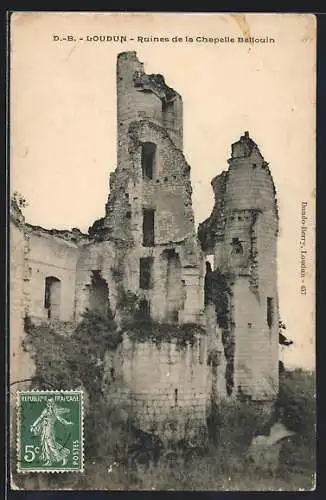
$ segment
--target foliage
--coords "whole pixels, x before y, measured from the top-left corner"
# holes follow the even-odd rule
[[[316,416],[315,379],[315,374],[299,369],[291,371],[284,371],[280,376],[279,392],[276,407],[278,413],[284,424],[290,429],[305,435],[315,435]]]
[[[166,323],[160,323],[148,317],[143,316],[141,308],[141,298],[136,294],[127,289],[127,291],[122,288],[119,294],[117,306],[121,313],[122,319],[121,324],[121,328],[126,331],[130,339],[141,342],[151,341],[159,345],[163,342],[170,342],[175,340],[178,347],[184,347],[188,344],[193,345],[195,341],[196,335],[201,334],[202,335],[206,333],[205,329],[199,325],[192,323],[187,323],[182,325]]]
[[[68,387],[73,389],[79,386],[81,382],[78,372],[73,372],[69,366],[68,361],[72,356],[73,347],[66,337],[57,332],[52,325],[47,323],[33,324],[29,317],[25,317],[25,327],[26,337],[23,343],[23,348],[30,353],[34,361],[36,369],[34,379],[34,383],[38,389],[45,389],[63,390]]]
[[[280,396],[277,405],[278,413],[270,418],[269,406],[261,406],[249,401],[222,401],[215,409],[215,420],[208,421],[212,445],[206,449],[194,448],[191,455],[175,454],[173,461],[166,460],[172,448],[160,450],[158,458],[154,458],[152,446],[155,442],[147,436],[144,442],[135,431],[130,420],[116,399],[113,388],[108,400],[99,395],[92,403],[85,417],[85,452],[86,460],[84,475],[63,475],[54,482],[51,477],[44,480],[41,488],[50,490],[57,486],[67,489],[114,490],[211,490],[215,491],[240,490],[246,491],[311,489],[313,485],[313,476],[314,468],[312,438],[314,418],[314,375],[300,370],[284,374],[280,382]],[[259,470],[259,475],[253,463],[246,461],[246,451],[253,437],[258,434],[267,434],[274,417],[283,416],[289,420],[283,421],[290,427],[293,420],[298,434],[295,439],[285,444],[281,468],[274,472]],[[138,460],[129,450],[143,450],[149,459],[146,463]],[[85,336],[92,318],[87,319],[80,334]],[[291,461],[298,463],[296,468],[291,467]],[[24,480],[38,480],[30,476]],[[20,487],[25,488],[20,477]]]
[[[288,428],[297,434],[283,446],[280,459],[284,470],[310,470],[313,474],[316,469],[316,399],[315,374],[299,369],[291,371],[284,371],[280,376],[280,382],[279,393],[276,408],[276,414],[286,426]]]
[[[101,394],[102,390],[102,381],[104,373],[104,357],[106,349],[116,349],[121,340],[121,336],[116,327],[114,321],[103,316],[97,312],[88,310],[84,313],[82,321],[77,326],[71,338],[71,344],[74,350],[73,357],[68,360],[70,368],[75,371],[79,372],[84,386],[92,399]]]
[[[164,323],[159,323],[149,318],[137,318],[123,324],[130,339],[141,342],[151,341],[159,345],[163,342],[169,342],[176,341],[176,345],[180,348],[184,347],[189,344],[193,346],[197,335],[201,334],[202,335],[206,333],[205,329],[196,324],[190,323],[181,325]]]
[[[58,479],[60,486],[70,489],[107,490],[160,490],[239,491],[286,490],[311,489],[313,485],[313,478],[311,470],[304,468],[297,470],[278,470],[273,472],[266,470],[257,470],[254,465],[246,460],[245,452],[254,433],[261,430],[261,419],[263,412],[257,412],[257,408],[249,403],[244,404],[224,402],[220,407],[220,432],[215,445],[208,448],[193,448],[191,453],[183,453],[182,443],[175,447],[160,448],[159,456],[155,458],[155,438],[148,435],[140,437],[128,421],[121,422],[119,413],[113,414],[111,405],[95,405],[84,423],[87,436],[85,440],[86,452],[85,472],[81,475],[67,475],[69,479]],[[52,489],[54,485],[50,478],[48,486],[42,489]],[[140,460],[138,449],[147,460]],[[90,433],[95,430],[94,435]]]
[[[105,458],[113,460],[121,459],[126,453],[129,438],[128,427],[128,413],[121,404],[115,400],[113,391],[110,399],[101,395],[92,400],[91,410],[86,413],[84,421],[85,435],[85,453],[87,457],[92,458],[101,459]]]
[[[115,349],[119,343],[121,339],[114,322],[93,311],[86,311],[81,321],[77,326],[71,336],[65,336],[52,325],[45,322],[37,325],[32,323],[29,317],[25,317],[25,325],[26,339],[23,347],[30,352],[34,360],[36,367],[35,380],[39,388],[47,389],[51,388],[60,390],[68,388],[76,388],[82,384],[93,398],[101,392],[104,365],[104,356],[106,349]]]
[[[149,444],[143,445],[130,420],[128,411],[121,406],[113,386],[103,396],[102,389],[104,352],[108,349],[115,349],[121,339],[113,319],[103,318],[97,311],[87,311],[71,336],[64,335],[52,324],[33,325],[28,317],[25,321],[26,337],[25,348],[31,351],[36,362],[37,387],[46,389],[53,388],[59,389],[74,388],[83,385],[91,396],[89,408],[85,416],[85,443],[86,469],[83,475],[64,475],[55,481],[55,485],[68,489],[84,489],[199,490],[242,490],[311,489],[313,485],[315,434],[315,375],[299,370],[283,373],[280,378],[280,389],[274,414],[251,401],[222,401],[216,406],[208,422],[211,444],[209,449],[194,449],[186,462],[181,453],[172,465],[165,458],[167,454],[162,448],[157,457],[152,459]],[[271,423],[280,418],[288,428],[295,430],[296,436],[283,445],[281,469],[272,473],[260,471],[258,475],[254,466],[246,461],[246,451],[253,437],[258,434],[268,434]],[[129,294],[126,303],[132,313],[127,333],[138,341],[151,340],[158,343],[176,338],[178,345],[185,345],[193,340],[196,333],[204,333],[200,326],[191,324],[181,326],[162,324],[137,316],[137,297]],[[130,450],[144,449],[149,460],[145,463],[130,458]],[[44,478],[42,489],[54,489],[54,478]],[[36,477],[29,475],[17,482],[24,489],[23,481],[38,481]]]
[[[205,306],[209,303],[214,304],[216,313],[217,323],[222,328],[228,328],[229,322],[229,297],[231,293],[230,282],[232,278],[230,274],[223,273],[218,269],[207,271],[205,277]]]
[[[121,313],[123,319],[122,323],[122,327],[130,322],[132,322],[133,318],[137,318],[137,313],[139,309],[139,299],[138,295],[134,293],[129,290],[126,290],[121,286],[119,286],[118,291],[117,310],[118,308]],[[115,273],[119,273],[118,269]],[[119,282],[120,285],[122,284]]]
[[[211,441],[218,450],[233,453],[239,456],[244,453],[255,435],[264,433],[270,421],[271,415],[269,411],[269,406],[259,405],[251,401],[229,400],[231,401],[223,400],[212,407],[212,411],[208,421],[208,425]]]

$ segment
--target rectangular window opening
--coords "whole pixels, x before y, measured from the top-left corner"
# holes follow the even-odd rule
[[[143,212],[143,246],[147,247],[151,247],[154,246],[154,209],[144,209]]]
[[[270,297],[267,297],[267,323],[269,328],[271,328],[273,326],[274,322],[274,299]]]
[[[44,308],[46,309],[50,309],[50,300],[51,282],[48,280],[46,280],[45,283],[45,289],[44,304]]]
[[[154,259],[151,257],[147,257],[145,258],[140,258],[140,288],[144,290],[152,289],[153,285],[152,275],[153,261]]]

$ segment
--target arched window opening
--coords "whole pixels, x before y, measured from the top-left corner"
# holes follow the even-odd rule
[[[156,147],[155,143],[147,142],[142,144],[142,152],[141,156],[142,170],[143,178],[152,179],[154,179],[155,171],[155,161],[156,151]]]
[[[57,278],[53,276],[48,276],[45,280],[44,307],[47,312],[48,319],[52,319],[55,318],[60,319],[60,313],[61,291],[61,281]]]

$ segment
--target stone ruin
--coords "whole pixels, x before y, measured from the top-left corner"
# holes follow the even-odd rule
[[[232,146],[228,169],[212,180],[215,203],[210,217],[195,228],[189,167],[183,152],[183,105],[181,96],[167,85],[162,75],[147,75],[135,52],[122,52],[117,60],[117,167],[110,177],[110,191],[103,218],[94,222],[87,235],[77,230],[47,230],[27,223],[16,205],[12,207],[10,232],[11,244],[10,314],[11,344],[11,380],[20,380],[33,376],[33,365],[21,346],[24,335],[24,318],[26,314],[34,321],[55,321],[76,324],[87,307],[107,313],[108,303],[118,322],[123,319],[122,298],[126,292],[137,298],[138,311],[143,319],[166,325],[172,332],[192,327],[195,332],[191,341],[179,348],[177,336],[163,339],[159,345],[150,338],[140,341],[124,332],[122,342],[115,354],[107,352],[107,384],[115,373],[121,375],[116,397],[130,405],[130,410],[145,431],[156,429],[161,433],[177,432],[181,436],[186,426],[197,429],[205,425],[211,401],[244,397],[257,401],[273,401],[278,390],[278,330],[279,318],[276,250],[278,230],[278,215],[275,189],[270,170],[257,145],[246,132]]]

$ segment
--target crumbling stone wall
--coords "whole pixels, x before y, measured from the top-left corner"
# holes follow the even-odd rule
[[[120,270],[123,275],[123,286],[148,302],[151,318],[161,321],[169,319],[171,306],[171,293],[167,294],[168,284],[168,263],[164,252],[173,251],[177,254],[181,267],[179,282],[175,288],[180,290],[180,297],[174,301],[179,303],[175,316],[176,322],[196,322],[203,307],[203,296],[200,289],[202,277],[202,258],[195,231],[191,195],[190,169],[182,152],[182,101],[180,96],[166,84],[162,75],[145,75],[143,66],[133,51],[119,54],[117,64],[117,112],[118,134],[117,168],[110,178],[110,193],[106,207],[105,216],[91,228],[91,235],[94,240],[109,241],[115,245],[116,259],[123,257],[124,266]],[[144,174],[142,166],[143,145],[147,143],[154,145],[155,155],[152,175],[148,178]],[[140,261],[143,257],[153,259],[151,286],[144,290],[140,285]],[[144,211],[147,209],[153,210],[153,244],[144,244]]]
[[[10,392],[14,404],[14,394],[17,389],[21,390],[29,386],[29,381],[34,374],[35,370],[34,364],[29,354],[23,350],[22,343],[25,337],[24,326],[24,319],[27,307],[27,285],[29,277],[28,254],[28,241],[26,237],[26,227],[25,220],[20,211],[16,206],[11,212],[10,223],[10,319],[9,326],[11,334],[10,337],[10,383],[12,384]]]
[[[215,254],[215,267],[225,274],[232,277],[229,281],[231,290],[230,297],[230,318],[227,330],[231,331],[234,338],[234,371],[233,375],[235,391],[255,399],[269,399],[275,396],[278,388],[278,322],[277,257],[278,212],[275,188],[268,165],[262,156],[258,147],[246,132],[232,147],[232,154],[229,160],[229,169],[213,180],[212,184],[215,194],[215,205],[210,218],[200,225],[198,233],[204,252]]]
[[[76,229],[70,231],[48,230],[26,224],[17,213],[12,222],[11,320],[14,331],[11,357],[22,360],[23,318],[26,313],[36,319],[47,319],[45,282],[48,276],[60,284],[59,321],[79,321],[87,308],[97,308],[111,312],[119,325],[123,323],[123,299],[126,292],[143,304],[151,319],[160,323],[205,325],[207,334],[180,349],[173,340],[163,339],[159,345],[149,339],[140,342],[126,334],[116,356],[106,356],[107,384],[120,376],[116,396],[129,404],[132,412],[146,431],[158,426],[163,433],[184,437],[189,419],[197,429],[206,423],[207,409],[213,400],[244,395],[253,399],[272,399],[278,386],[278,305],[276,259],[278,216],[275,189],[270,171],[257,146],[247,133],[234,143],[228,169],[212,181],[216,201],[211,216],[198,227],[198,239],[195,233],[190,169],[182,150],[183,121],[181,96],[167,85],[162,75],[147,75],[135,52],[124,52],[117,57],[117,168],[110,176],[110,192],[103,217],[93,223],[87,236]],[[204,318],[204,254],[214,254],[215,274],[223,285],[223,299],[205,303],[207,313]],[[144,167],[144,144],[151,145],[152,163],[147,171]],[[149,279],[141,275],[141,260],[148,258],[151,262]],[[150,233],[145,239],[146,229],[144,210],[151,210]],[[22,373],[21,362],[12,364]]]
[[[125,52],[118,55],[117,68],[117,103],[118,119],[121,118],[118,122],[118,142],[123,136],[127,138],[128,127],[131,122],[144,119],[157,124],[166,129],[173,141],[180,150],[182,150],[183,134],[182,97],[175,90],[167,85],[162,75],[158,74],[147,75],[144,71],[144,65],[139,61],[135,52]],[[123,157],[123,145],[121,142],[121,153]],[[118,153],[118,164],[120,164],[120,158]]]
[[[49,230],[26,223],[23,214],[16,204],[12,202],[10,224],[10,367],[10,380],[14,383],[13,390],[29,387],[31,380],[35,374],[35,364],[23,347],[26,334],[24,330],[24,320],[27,315],[37,323],[48,319],[58,329],[62,328],[68,334],[73,328],[75,316],[76,269],[80,248],[89,238],[77,229],[69,230]],[[46,305],[46,282],[47,278],[56,282],[56,315],[50,316]],[[26,383],[16,383],[26,379]]]
[[[29,302],[28,313],[32,318],[41,320],[49,318],[45,303],[46,283],[47,276],[58,280],[58,290],[56,319],[64,321],[70,321],[74,320],[75,305],[75,294],[76,272],[77,261],[79,256],[79,245],[69,237],[67,238],[51,233],[46,230],[28,225],[26,229],[29,243],[28,259],[29,271]]]
[[[109,241],[97,242],[92,242],[82,247],[77,265],[76,284],[75,311],[76,320],[79,321],[85,310],[91,307],[90,296],[92,284],[92,279],[95,273],[104,280],[107,286],[108,294],[106,298],[108,307],[114,312],[116,307],[117,298],[116,281],[114,275],[115,270],[116,248],[115,244]]]
[[[198,429],[206,426],[207,409],[209,405],[211,384],[207,367],[207,348],[208,340],[205,335],[197,336],[194,343],[190,343],[180,348],[175,339],[158,344],[150,340],[142,342],[130,338],[125,334],[120,348],[120,367],[113,359],[107,359],[106,371],[108,379],[112,384],[112,367],[114,367],[114,377],[120,377],[122,381],[117,388],[116,397],[120,404],[128,409],[130,414],[144,431],[158,433],[167,439],[172,438],[181,439],[189,436],[188,432],[198,432]]]

